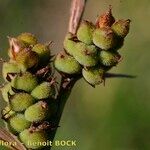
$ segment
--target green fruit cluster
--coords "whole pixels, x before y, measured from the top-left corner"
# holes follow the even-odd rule
[[[39,43],[37,38],[32,33],[23,33],[15,38],[9,38],[9,46],[8,52],[9,60],[3,63],[2,69],[2,73],[5,83],[0,89],[1,89],[3,99],[6,101],[7,105],[2,111],[2,117],[4,120],[8,129],[21,140],[28,149],[42,149],[43,147],[42,142],[46,142],[51,136],[52,129],[56,128],[55,122],[56,124],[57,117],[56,112],[58,105],[56,96],[60,97],[56,90],[55,80],[53,72],[53,66],[61,73],[63,77],[83,77],[92,86],[98,85],[104,81],[106,72],[119,63],[121,59],[121,57],[118,51],[123,45],[124,39],[129,31],[130,20],[117,20],[113,17],[110,9],[109,11],[102,15],[97,19],[96,24],[94,24],[88,21],[83,21],[80,25],[75,35],[68,33],[65,38],[64,43],[64,50],[59,52],[55,57],[54,61],[51,60],[51,51],[48,44]],[[55,64],[51,64],[52,61]]]
[[[50,49],[48,45],[39,43],[37,39],[33,34],[27,33],[23,33],[17,37],[9,39],[10,45],[9,52],[8,50],[9,60],[3,63],[2,72],[3,77],[5,81],[5,85],[1,89],[2,94],[3,98],[7,103],[6,107],[2,112],[2,117],[5,121],[7,128],[21,140],[27,148],[32,149],[38,149],[42,148],[42,145],[35,145],[34,142],[46,142],[48,139],[47,133],[51,132],[51,128],[49,128],[51,120],[56,112],[56,108],[57,104],[54,99],[56,93],[55,86],[54,82],[51,82],[51,66],[50,61],[51,57],[51,53]],[[30,144],[27,142],[30,141]]]
[[[117,52],[123,45],[124,39],[128,33],[129,31],[130,20],[117,20],[112,16],[111,9],[109,9],[109,11],[100,16],[97,20],[96,24],[94,24],[88,21],[83,21],[80,25],[75,36],[70,33],[68,33],[64,41],[64,51],[59,52],[56,57],[54,63],[55,68],[60,72],[63,74],[66,74],[70,76],[73,75],[82,75],[86,81],[90,84],[94,86],[101,83],[104,79],[105,75],[106,72],[114,66],[115,66],[119,63],[121,59],[121,55]]]

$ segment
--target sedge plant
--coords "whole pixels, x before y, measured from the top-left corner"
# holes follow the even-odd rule
[[[1,89],[3,99],[6,103],[6,107],[2,111],[2,117],[10,133],[5,132],[4,140],[7,137],[17,140],[17,143],[21,142],[24,145],[18,145],[17,149],[50,149],[51,147],[45,147],[39,144],[33,145],[28,143],[52,141],[54,139],[65,104],[71,92],[72,88],[78,79],[84,78],[85,82],[93,87],[105,83],[105,79],[109,76],[108,71],[118,64],[122,59],[119,49],[123,46],[125,38],[129,32],[130,20],[118,19],[114,18],[111,11],[111,8],[106,12],[98,17],[95,24],[86,20],[82,20],[79,24],[84,6],[84,1],[80,1],[80,6],[76,0],[73,4],[75,10],[72,11],[72,15],[76,16],[75,29],[71,21],[69,31],[66,35],[63,44],[64,45],[63,50],[59,52],[53,57],[51,53],[51,45],[46,43],[41,43],[36,36],[30,33],[22,33],[16,37],[9,37],[8,60],[3,62],[2,73],[5,82]],[[61,82],[59,83],[55,75],[55,69],[61,76]],[[3,129],[0,133],[4,133]],[[77,9],[78,6],[81,9]]]

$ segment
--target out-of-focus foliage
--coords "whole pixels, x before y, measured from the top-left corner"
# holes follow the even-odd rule
[[[65,110],[55,140],[77,140],[77,147],[54,147],[53,150],[62,149],[97,150],[97,149],[108,150],[150,150],[150,93],[150,68],[149,70],[150,63],[149,59],[150,55],[149,47],[150,49],[150,31],[149,27],[150,21],[150,0],[144,0],[140,1],[134,0],[88,0],[86,9],[83,18],[95,21],[97,15],[103,12],[107,9],[109,4],[112,4],[114,16],[118,16],[118,18],[131,18],[131,29],[129,34],[126,39],[124,47],[120,51],[124,58],[124,60],[117,67],[113,69],[113,72],[118,73],[125,73],[134,75],[138,75],[136,79],[108,79],[105,87],[102,85],[94,89],[81,80],[76,84],[65,108]],[[0,0],[0,57],[6,58],[6,50],[8,46],[6,36],[14,36],[22,32],[30,32],[36,34],[43,41],[53,40],[55,42],[54,49],[54,53],[62,49],[62,42],[67,30],[70,5],[70,0],[31,0],[22,1],[20,0]]]

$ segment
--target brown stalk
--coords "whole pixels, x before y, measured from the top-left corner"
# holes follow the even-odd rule
[[[75,34],[80,23],[81,18],[84,11],[84,9],[86,1],[84,0],[73,0],[71,6],[70,13],[70,17],[68,31],[69,32],[73,34]]]

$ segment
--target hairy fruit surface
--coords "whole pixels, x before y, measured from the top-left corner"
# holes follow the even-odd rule
[[[54,138],[65,103],[69,96],[72,88],[77,80],[83,77],[87,83],[93,87],[102,83],[105,83],[105,78],[112,74],[107,72],[120,63],[121,57],[119,50],[123,45],[130,28],[130,20],[125,20],[121,19],[116,21],[116,20],[113,16],[110,8],[107,12],[101,15],[98,18],[95,24],[88,21],[83,21],[79,26],[76,33],[67,33],[63,43],[63,50],[54,55],[52,55],[50,44],[40,43],[36,37],[36,36],[30,33],[23,33],[15,37],[9,37],[8,57],[8,61],[0,60],[3,62],[2,71],[2,75],[5,83],[0,86],[0,90],[3,98],[6,103],[6,107],[2,111],[2,118],[4,121],[8,130],[18,138],[25,146],[28,150],[35,149],[49,149],[50,147],[46,145],[46,147],[40,144],[33,144],[45,142],[50,138]],[[59,75],[55,72],[58,71]]]

